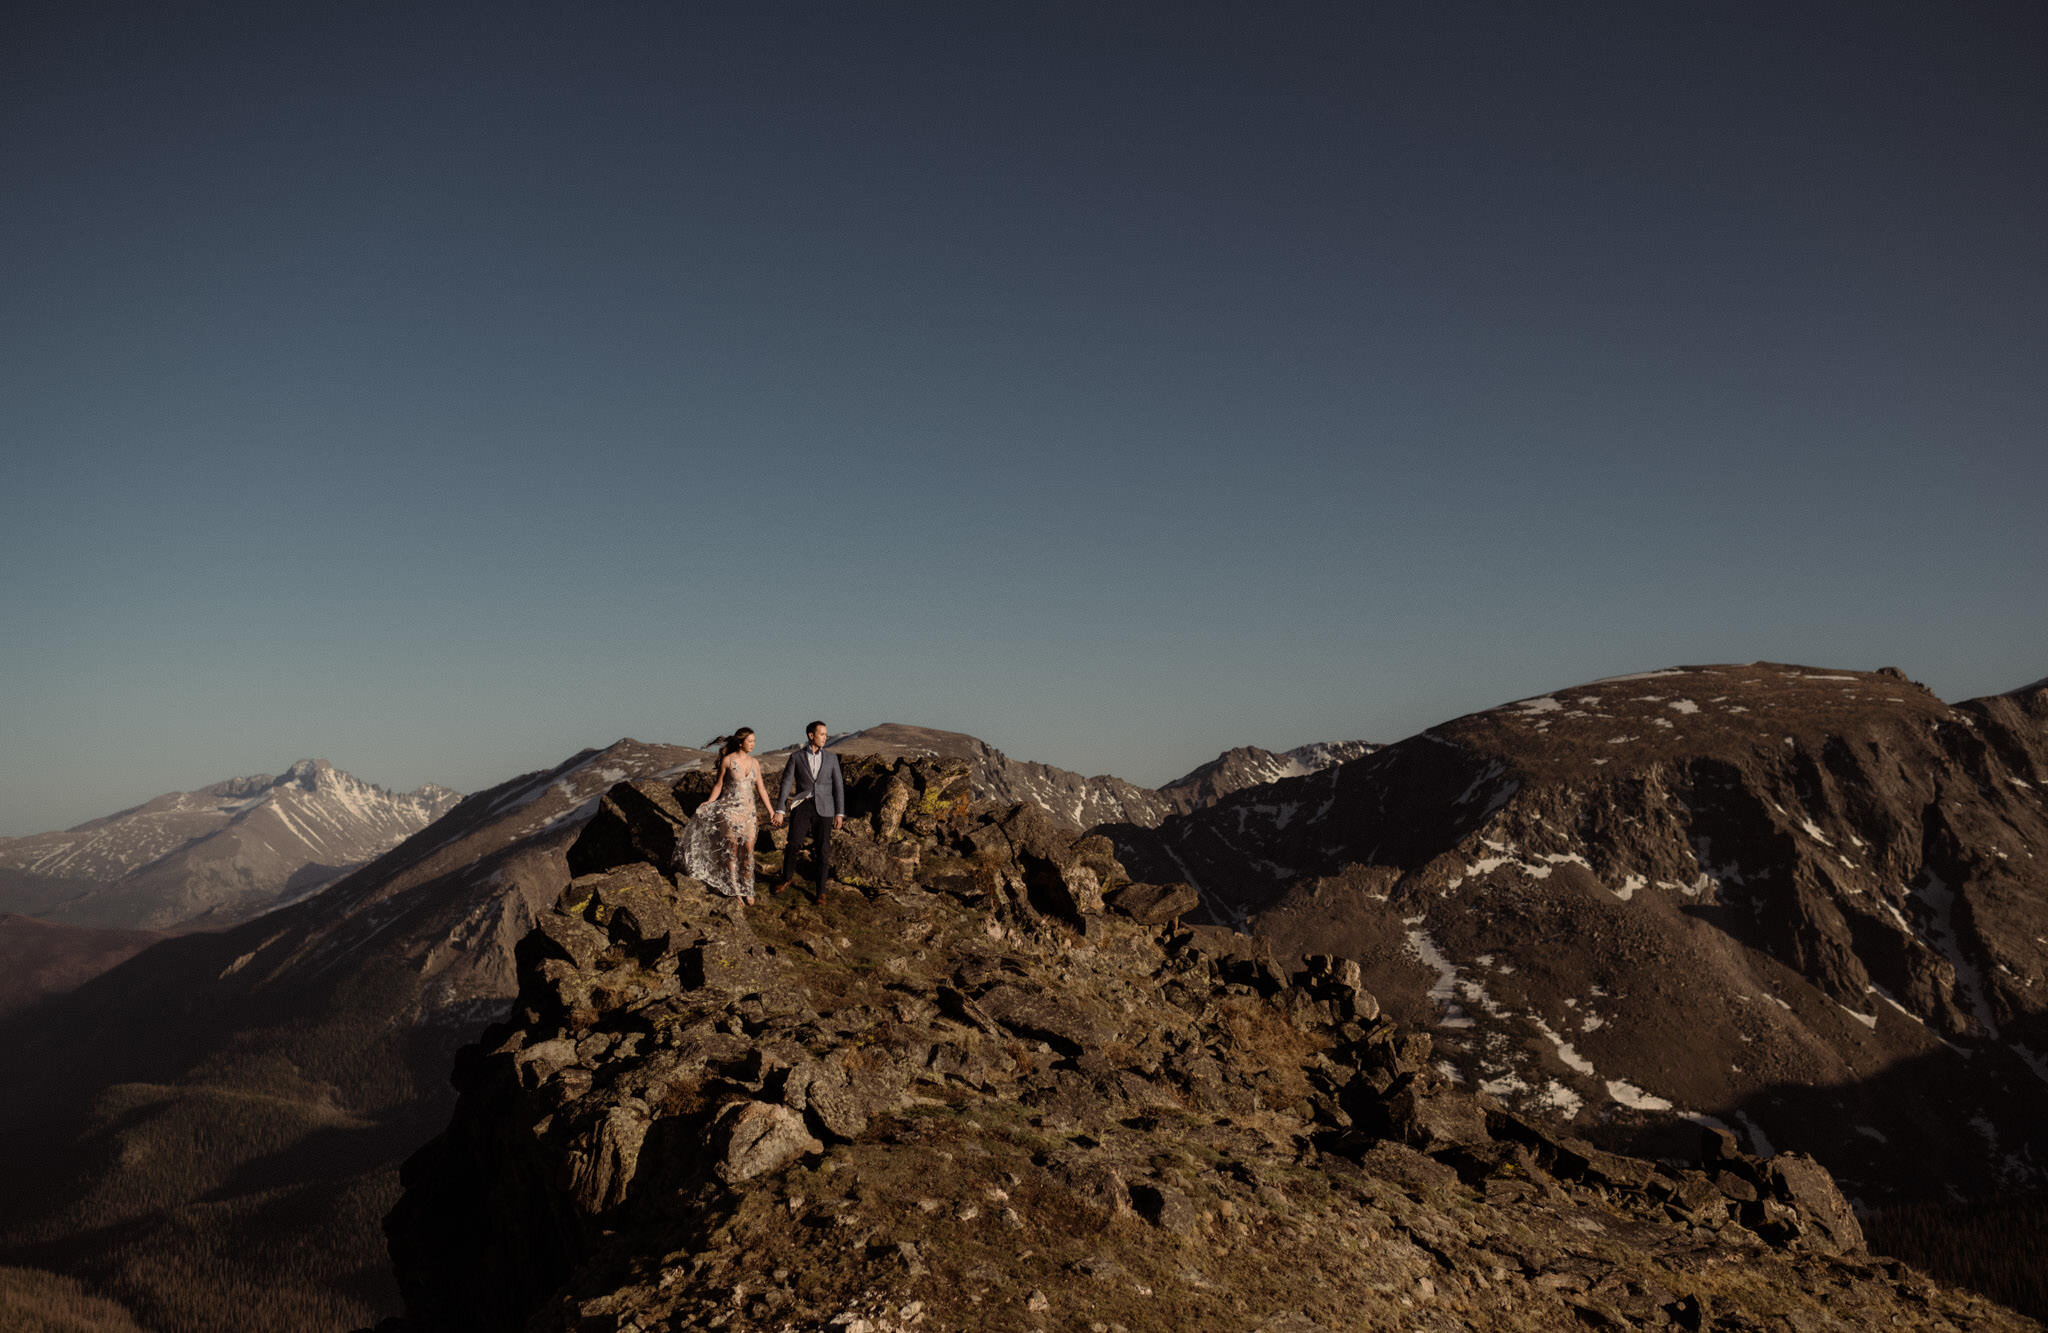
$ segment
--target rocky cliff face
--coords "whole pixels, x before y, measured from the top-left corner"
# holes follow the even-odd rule
[[[1598,682],[1458,719],[1343,767],[1239,795],[1153,830],[1111,830],[1134,872],[1195,883],[1217,919],[1247,922],[1284,956],[1336,951],[1357,957],[1387,1008],[1433,1033],[1446,1071],[1518,1111],[1552,1118],[1611,1143],[1666,1144],[1704,1124],[1733,1128],[1757,1152],[1792,1145],[1816,1153],[1862,1201],[2040,1188],[2048,1179],[2048,693],[2042,686],[1951,707],[1898,675],[1755,665],[1681,668]]]
[[[974,802],[967,763],[868,759],[850,764],[852,876],[870,892],[738,906],[661,873],[694,793],[647,781],[613,787],[569,858],[579,872],[518,948],[520,993],[509,1017],[457,1060],[461,1099],[449,1129],[406,1164],[404,1197],[387,1222],[410,1329],[1024,1329],[1629,1328],[2034,1327],[1866,1254],[1853,1216],[1823,1169],[1795,1153],[1761,1161],[1712,1133],[1690,1167],[1624,1158],[1555,1132],[1447,1076],[1427,1035],[1383,1017],[1355,961],[1324,955],[1285,966],[1257,943],[1224,931],[1145,923],[1178,910],[1171,891],[1129,882],[1108,841],[1061,830],[1038,809]]]
[[[0,869],[15,872],[6,905],[26,915],[72,924],[169,929],[223,926],[311,892],[402,842],[455,806],[461,794],[430,784],[411,792],[393,793],[335,769],[324,760],[300,760],[283,775],[236,778],[192,792],[168,793],[142,805],[64,832],[0,840]]]

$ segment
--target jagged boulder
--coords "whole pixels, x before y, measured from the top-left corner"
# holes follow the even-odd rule
[[[1191,886],[1177,882],[1165,884],[1129,883],[1104,895],[1106,904],[1114,910],[1141,924],[1152,925],[1171,924],[1200,906],[1199,896]]]
[[[712,1173],[726,1185],[736,1185],[781,1169],[802,1156],[823,1151],[823,1144],[807,1132],[802,1117],[783,1105],[757,1101],[741,1101],[728,1104],[713,1121],[706,1143],[713,1160]]]
[[[597,810],[567,854],[570,873],[575,876],[594,874],[625,865],[644,863],[664,868],[672,865],[688,816],[669,783],[651,779],[618,782],[600,798]]]
[[[1794,1235],[1819,1248],[1857,1254],[1865,1249],[1865,1238],[1854,1212],[1825,1168],[1808,1154],[1785,1151],[1769,1159],[1768,1179],[1778,1197],[1794,1211]]]
[[[833,878],[847,885],[868,891],[906,888],[915,882],[922,852],[917,843],[902,839],[886,840],[877,837],[866,822],[850,820],[833,838],[831,852]]]

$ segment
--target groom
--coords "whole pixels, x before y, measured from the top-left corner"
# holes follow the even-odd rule
[[[788,816],[788,833],[784,864],[784,879],[777,889],[778,893],[795,882],[794,866],[799,849],[808,841],[814,842],[817,897],[822,902],[829,874],[831,833],[843,826],[846,804],[843,776],[838,755],[823,748],[828,734],[824,721],[812,721],[806,729],[806,744],[792,754],[782,774],[777,811]]]

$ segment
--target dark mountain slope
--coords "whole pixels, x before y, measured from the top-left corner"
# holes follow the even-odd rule
[[[1681,668],[1600,682],[1467,716],[1324,774],[1277,783],[1150,829],[1111,831],[1137,874],[1192,880],[1220,919],[1247,921],[1285,955],[1331,951],[1357,956],[1388,1009],[1433,1029],[1448,1069],[1508,1104],[1619,1142],[1655,1143],[1659,1127],[1726,1123],[1756,1147],[1812,1150],[1864,1201],[2040,1188],[2048,1173],[2048,697],[2041,686],[1952,707],[1898,675],[1762,665]]]
[[[48,994],[66,991],[141,951],[164,936],[155,932],[64,926],[16,915],[0,914],[0,1016],[17,1010]]]

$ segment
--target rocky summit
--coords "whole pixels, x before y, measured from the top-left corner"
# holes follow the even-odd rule
[[[1821,1157],[1860,1203],[1980,1197],[2048,1187],[2048,685],[1951,706],[1895,671],[1861,672],[1756,663],[1675,668],[1593,682],[1456,719],[1340,768],[1247,791],[1158,827],[1107,829],[1135,874],[1193,883],[1214,919],[1246,924],[1286,958],[1319,951],[1356,957],[1388,1010],[1432,1033],[1446,1071],[1517,1111],[1566,1123],[1610,1146],[1665,1151],[1709,1125],[1736,1131],[1754,1152],[1795,1146]]]
[[[963,761],[870,758],[850,761],[844,888],[818,903],[793,891],[745,907],[664,873],[703,777],[614,785],[569,853],[570,879],[517,948],[519,992],[509,1015],[457,1058],[454,1120],[404,1166],[404,1196],[385,1224],[407,1312],[386,1330],[977,1329],[1633,1329],[2016,1329],[2038,1326],[1867,1253],[1855,1219],[1825,1170],[1796,1152],[1759,1160],[1722,1132],[1696,1137],[1687,1161],[1655,1163],[1605,1152],[1448,1076],[1428,1034],[1384,1015],[1357,960],[1328,954],[1287,961],[1244,935],[1177,923],[1195,901],[1182,885],[1133,882],[1108,839],[1061,828],[1034,806],[977,802]]]

